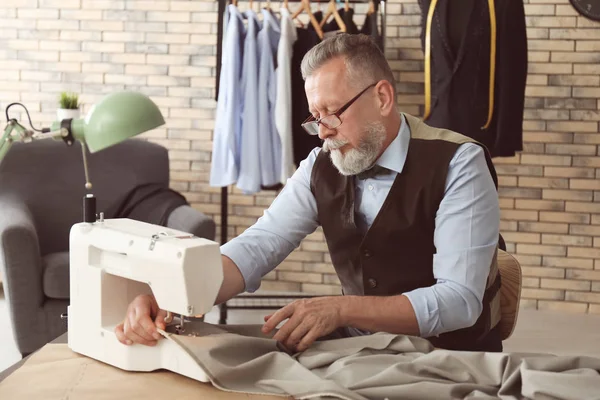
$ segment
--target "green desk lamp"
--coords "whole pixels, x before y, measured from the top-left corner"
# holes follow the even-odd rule
[[[76,139],[81,142],[82,148],[87,190],[92,188],[89,178],[85,147],[87,146],[92,154],[137,135],[165,124],[164,119],[159,109],[153,101],[145,95],[134,92],[116,92],[105,97],[91,109],[84,119],[67,119],[53,123],[51,128],[37,129],[33,127],[29,114],[25,106],[20,103],[12,103],[6,107],[6,116],[8,123],[0,140],[0,163],[14,141],[28,143],[35,140],[48,139],[61,139],[70,147]],[[8,114],[10,107],[18,104],[24,108],[28,117],[31,130],[27,129],[14,119],[10,119]]]

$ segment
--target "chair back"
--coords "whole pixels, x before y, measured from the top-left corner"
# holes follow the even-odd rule
[[[517,322],[522,284],[522,275],[520,263],[515,257],[504,251],[498,249],[498,255],[497,259],[499,272],[501,277],[500,302],[501,313],[500,328],[502,340],[505,340],[511,336],[514,331]]]
[[[82,210],[83,198],[86,194],[83,161],[81,146],[78,141],[69,147],[64,142],[47,139],[26,144],[22,143],[15,143],[0,164],[0,197],[9,196],[23,202],[31,212],[39,239],[41,256],[57,252],[69,250],[69,232],[72,225],[82,221]],[[169,187],[169,161],[167,148],[143,139],[133,138],[93,154],[87,151],[90,179],[93,186],[90,192],[97,196],[97,211],[105,212],[105,218],[111,218],[108,212],[136,186],[151,183],[157,183]]]

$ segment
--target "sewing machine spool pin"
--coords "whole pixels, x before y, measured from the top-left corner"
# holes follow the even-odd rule
[[[92,223],[96,222],[96,198],[93,194],[89,193],[84,197],[83,202],[83,222],[88,223]]]
[[[96,197],[92,194],[88,192],[83,199],[83,222],[88,223],[93,223],[97,222],[104,223],[104,212],[100,212],[99,214],[96,214],[97,203],[96,202]]]

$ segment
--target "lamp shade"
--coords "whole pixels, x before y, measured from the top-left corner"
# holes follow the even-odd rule
[[[84,142],[92,153],[106,148],[132,137],[160,126],[166,123],[157,105],[147,96],[136,92],[117,92],[106,96],[98,103],[94,105],[86,116],[84,120],[74,120],[72,124],[72,131],[75,138]]]

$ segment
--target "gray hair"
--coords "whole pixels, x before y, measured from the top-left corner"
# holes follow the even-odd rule
[[[344,57],[347,77],[352,86],[365,86],[381,80],[386,80],[391,84],[396,96],[396,82],[392,71],[384,55],[371,37],[363,34],[352,34],[342,33],[326,39],[309,50],[304,57],[301,64],[301,71],[304,80],[327,62],[338,57]]]

